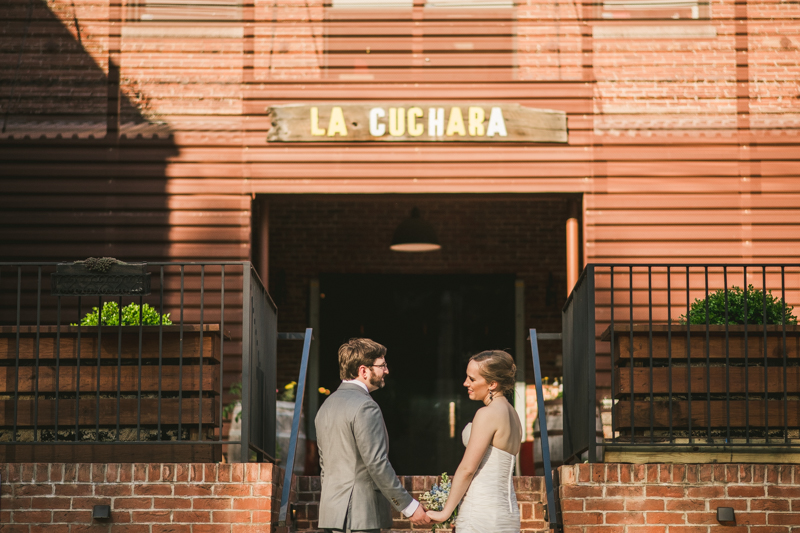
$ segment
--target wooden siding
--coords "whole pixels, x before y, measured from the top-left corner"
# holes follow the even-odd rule
[[[2,260],[76,259],[98,254],[138,260],[249,259],[252,199],[256,194],[339,193],[583,193],[584,260],[608,262],[797,261],[800,182],[800,6],[775,0],[715,1],[695,19],[602,19],[592,3],[523,1],[506,10],[412,8],[393,12],[340,10],[316,0],[243,3],[216,23],[205,12],[171,14],[171,21],[141,20],[141,12],[104,0],[9,0],[0,7],[0,100],[4,132],[0,133]],[[516,103],[564,111],[568,114],[569,145],[302,145],[267,144],[267,106],[291,103],[360,101],[433,102],[445,100]],[[607,355],[601,355],[600,367],[608,368]]]

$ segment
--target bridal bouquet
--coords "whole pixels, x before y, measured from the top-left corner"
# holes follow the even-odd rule
[[[430,490],[421,495],[420,500],[425,505],[428,510],[437,511],[441,511],[444,507],[450,492],[452,482],[447,474],[443,473],[439,481],[432,486]],[[451,516],[444,522],[432,526],[432,530],[449,528],[454,521],[458,513],[458,508],[456,508]]]

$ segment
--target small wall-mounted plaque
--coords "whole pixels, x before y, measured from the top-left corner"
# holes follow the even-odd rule
[[[104,265],[102,269],[93,268],[94,264],[88,260],[83,262],[57,264],[57,271],[51,275],[52,296],[113,296],[146,295],[150,293],[150,273],[146,272],[146,265],[142,263],[130,263],[116,262]]]

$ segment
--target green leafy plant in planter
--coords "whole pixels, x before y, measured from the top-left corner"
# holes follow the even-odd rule
[[[160,315],[156,309],[145,303],[141,307],[134,302],[122,308],[122,326],[136,326],[140,325],[140,319],[142,325],[172,325],[169,313]],[[120,325],[120,311],[118,303],[114,301],[105,301],[103,305],[101,316],[102,320],[102,325],[115,326]],[[81,319],[80,326],[98,326],[99,311],[97,307],[93,307],[91,312]],[[77,323],[72,323],[71,326],[77,326]]]
[[[223,418],[227,418],[232,415],[237,405],[241,402],[242,386],[242,382],[237,382],[232,384],[229,390],[229,393],[237,398],[235,401],[224,406],[223,411]],[[241,421],[242,412],[240,411],[236,416],[235,421]]]
[[[727,290],[721,289],[709,294],[707,299],[696,299],[691,305],[688,313],[679,317],[680,325],[692,324],[701,325],[706,325],[706,305],[708,309],[708,324],[713,325],[724,325],[726,321],[726,291],[727,293],[727,324],[745,324],[745,300],[747,307],[747,324],[764,324],[764,309],[766,301],[766,324],[779,325],[783,323],[782,316],[787,325],[797,325],[797,317],[792,314],[793,307],[784,304],[783,300],[772,295],[771,291],[764,292],[749,285],[746,292],[741,288],[734,286]]]

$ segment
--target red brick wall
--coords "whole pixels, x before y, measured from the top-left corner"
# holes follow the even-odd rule
[[[560,495],[565,533],[715,533],[785,533],[796,532],[800,523],[800,466],[791,465],[713,464],[660,464],[640,465],[618,464],[582,464],[560,467],[561,486]],[[734,507],[737,527],[721,526],[716,519],[717,507]]]
[[[540,477],[514,477],[515,490],[520,508],[522,532],[540,531],[548,528],[544,519],[544,506],[542,502],[546,501],[544,478]],[[296,526],[298,531],[317,531],[318,508],[320,489],[320,477],[303,476],[297,478],[297,519]],[[400,476],[401,481],[406,489],[417,499],[437,481],[437,476]],[[420,528],[412,527],[409,521],[404,519],[399,512],[393,510],[393,519],[392,532],[413,531],[429,531],[429,527]]]
[[[0,532],[10,533],[268,533],[277,521],[278,504],[273,504],[273,499],[279,499],[282,482],[281,470],[271,464],[41,464],[0,464]],[[111,506],[111,520],[91,520],[92,507],[99,504]]]

